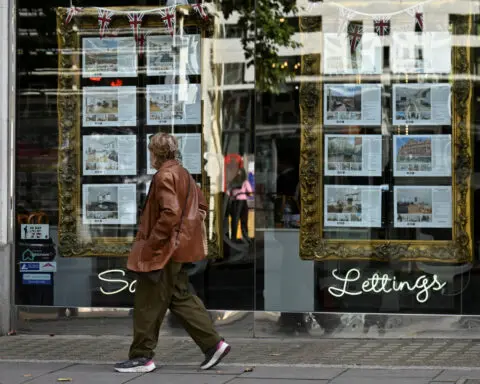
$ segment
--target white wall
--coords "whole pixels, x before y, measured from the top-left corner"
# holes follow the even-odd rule
[[[9,216],[9,141],[8,130],[9,118],[9,70],[10,55],[9,42],[9,25],[10,25],[8,0],[0,0],[0,335],[5,334],[10,329],[11,287],[11,246],[7,243],[11,242],[11,237],[8,230],[9,226],[8,220]]]

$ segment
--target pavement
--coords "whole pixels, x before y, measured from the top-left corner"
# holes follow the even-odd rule
[[[200,371],[197,366],[204,359],[199,350],[187,337],[162,337],[156,352],[157,371],[147,374],[120,374],[113,371],[112,365],[117,361],[125,359],[131,337],[107,336],[52,336],[20,335],[0,338],[0,384],[18,384],[22,383],[43,384],[63,383],[86,384],[120,384],[127,383],[140,384],[159,383],[188,384],[314,384],[476,384],[480,384],[480,340],[390,339],[324,339],[320,340],[229,338],[233,350],[218,367],[208,372]]]
[[[480,383],[480,369],[455,370],[445,369],[373,368],[364,368],[272,365],[250,366],[227,364],[217,366],[215,370],[206,372],[198,370],[197,366],[173,365],[159,366],[156,371],[145,374],[122,374],[113,372],[111,365],[43,362],[39,363],[16,362],[6,363],[0,363],[0,384],[18,384],[22,383],[37,384],[69,383],[76,384],[151,384],[155,383],[168,384],[282,384],[292,383],[297,384],[408,384],[467,384]]]

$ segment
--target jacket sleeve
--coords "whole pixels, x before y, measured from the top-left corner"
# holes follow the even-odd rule
[[[173,228],[179,223],[181,215],[181,209],[175,189],[175,184],[171,173],[164,173],[166,174],[159,175],[157,180],[155,180],[155,186],[154,195],[159,207],[160,212],[157,221],[152,229],[146,244],[153,250],[160,248],[171,237]]]

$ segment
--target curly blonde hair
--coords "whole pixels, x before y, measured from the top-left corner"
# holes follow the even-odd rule
[[[173,135],[166,133],[158,133],[150,137],[148,148],[153,154],[152,165],[154,168],[158,169],[165,161],[177,159],[178,155],[178,144],[176,139]]]

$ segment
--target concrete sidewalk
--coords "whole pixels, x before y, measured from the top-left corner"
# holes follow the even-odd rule
[[[86,365],[70,363],[27,363],[23,362],[0,363],[0,384],[18,384],[22,383],[37,384],[69,383],[76,384],[158,384],[281,384],[293,383],[300,384],[455,384],[469,384],[480,383],[480,370],[468,369],[462,370],[389,368],[379,369],[336,367],[274,366],[255,366],[221,365],[215,371],[204,372],[193,366],[161,366],[154,372],[147,374],[121,374],[113,372],[112,365]]]

